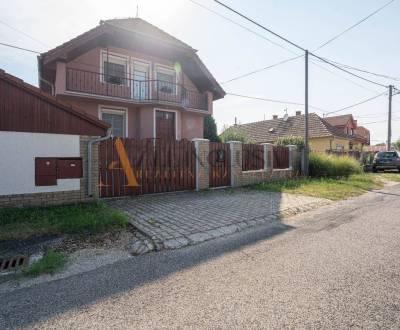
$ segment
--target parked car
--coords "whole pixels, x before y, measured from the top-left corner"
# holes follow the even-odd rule
[[[383,170],[396,169],[400,171],[400,154],[396,151],[386,151],[382,152],[378,152],[375,156],[373,162],[373,172],[377,172],[379,170]]]

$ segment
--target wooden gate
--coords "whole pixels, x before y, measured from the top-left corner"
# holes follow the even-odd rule
[[[212,187],[231,186],[231,174],[230,176],[231,168],[231,162],[230,145],[222,143],[214,142],[209,142],[209,155],[208,159],[209,163],[209,186]]]
[[[100,197],[111,197],[177,191],[188,190],[195,189],[195,148],[192,142],[187,140],[175,141],[177,140],[119,138],[115,138],[100,142],[99,150],[99,183]]]
[[[273,168],[276,169],[284,169],[289,168],[289,148],[285,146],[273,146]]]

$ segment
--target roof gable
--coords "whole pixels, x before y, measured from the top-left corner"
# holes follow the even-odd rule
[[[329,117],[325,117],[324,120],[328,122],[330,125],[335,126],[346,127],[350,120],[352,122],[353,126],[357,126],[352,115],[351,114],[347,114],[345,115],[333,116]]]
[[[4,71],[0,69],[0,119],[0,131],[14,131],[63,134],[100,136],[105,135],[109,125],[93,116],[84,113],[84,111],[65,103],[61,102],[54,97],[43,92],[38,88],[24,82],[20,79],[14,76],[8,74]]]

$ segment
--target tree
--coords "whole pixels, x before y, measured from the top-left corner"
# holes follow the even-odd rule
[[[221,133],[220,137],[221,141],[225,143],[229,141],[239,141],[243,143],[252,143],[251,139],[250,139],[246,133],[234,126],[227,128]]]
[[[220,139],[217,133],[217,127],[214,118],[210,115],[204,118],[204,133],[203,131],[204,138],[209,140],[212,142],[220,142]]]
[[[395,142],[394,141],[393,145],[396,150],[400,150],[400,138]]]
[[[277,145],[280,146],[295,145],[300,149],[304,148],[305,144],[304,139],[302,136],[282,136],[284,137],[279,137],[276,142]]]

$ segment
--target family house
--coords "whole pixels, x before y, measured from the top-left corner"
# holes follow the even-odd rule
[[[113,136],[139,138],[157,138],[190,139],[203,137],[203,121],[205,116],[213,113],[213,101],[223,98],[225,93],[198,56],[195,49],[140,18],[102,20],[98,26],[55,48],[40,55],[38,59],[40,88],[44,91],[55,94],[58,98],[78,107],[113,126]]]
[[[333,116],[324,118],[329,124],[341,130],[347,134],[353,137],[353,148],[360,150],[366,145],[370,145],[370,134],[369,130],[362,126],[358,126],[357,122],[350,113],[345,115]]]
[[[287,116],[280,118],[274,115],[272,120],[268,120],[233,126],[242,132],[254,143],[274,143],[279,137],[290,136],[305,136],[305,115],[302,115],[300,111],[297,111],[295,116]],[[343,129],[335,127],[326,120],[313,113],[309,115],[309,139],[310,149],[315,152],[338,151],[347,151],[352,150],[357,143],[354,135],[347,134]]]

